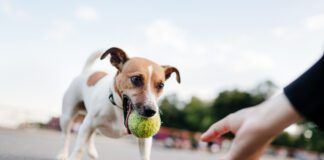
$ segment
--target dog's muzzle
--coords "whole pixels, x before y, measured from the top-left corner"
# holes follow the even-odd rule
[[[156,110],[152,109],[153,107],[148,105],[144,105],[140,111],[139,114],[143,116],[144,117],[148,118],[154,116],[156,114]]]

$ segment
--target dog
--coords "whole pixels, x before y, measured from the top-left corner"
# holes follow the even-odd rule
[[[177,68],[167,65],[160,65],[147,59],[138,57],[131,58],[120,48],[113,47],[102,53],[97,53],[93,54],[88,58],[81,74],[74,79],[67,90],[64,95],[62,107],[62,114],[60,118],[60,125],[64,140],[63,148],[58,157],[61,160],[81,160],[85,147],[91,160],[98,159],[98,154],[94,142],[94,138],[97,131],[105,136],[113,138],[119,138],[131,134],[128,128],[128,117],[131,112],[136,110],[142,117],[151,117],[159,113],[159,108],[157,101],[162,93],[164,86],[164,82],[175,72],[177,82],[180,83],[180,74]],[[99,57],[102,61],[104,59],[110,54],[110,62],[117,70],[116,75],[101,71],[96,71],[90,70],[92,66]],[[138,141],[141,160],[149,160],[150,156],[152,141],[152,137],[148,138],[139,138]],[[83,118],[83,121],[79,129],[74,148],[69,156],[69,149],[71,137],[71,129],[75,121]]]

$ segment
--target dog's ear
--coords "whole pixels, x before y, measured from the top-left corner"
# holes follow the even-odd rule
[[[110,61],[112,65],[116,67],[119,71],[121,71],[123,66],[129,59],[126,53],[121,49],[116,47],[113,47],[107,50],[107,51],[103,53],[100,59],[102,60],[110,54],[111,56]]]
[[[162,68],[164,68],[165,76],[166,81],[169,77],[170,79],[171,74],[175,72],[176,74],[176,79],[179,84],[181,81],[180,73],[179,73],[178,69],[172,66],[167,65],[163,65]]]

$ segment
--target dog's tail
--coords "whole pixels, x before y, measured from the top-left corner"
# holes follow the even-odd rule
[[[99,51],[98,51],[96,52],[95,52],[88,57],[88,59],[87,59],[82,71],[84,72],[90,69],[98,58],[104,53]]]

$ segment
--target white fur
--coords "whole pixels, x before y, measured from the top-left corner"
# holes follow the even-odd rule
[[[64,160],[78,160],[82,159],[84,149],[86,148],[91,159],[98,159],[98,154],[93,140],[97,130],[104,135],[113,138],[119,138],[128,135],[127,130],[124,125],[124,117],[122,109],[115,106],[108,100],[109,92],[109,88],[113,93],[114,99],[118,106],[122,106],[122,100],[114,90],[113,81],[113,74],[103,77],[95,86],[87,87],[87,78],[95,71],[91,71],[90,68],[97,58],[99,53],[95,53],[88,59],[82,73],[73,80],[65,94],[63,99],[62,114],[60,120],[64,141],[63,148],[57,159]],[[75,145],[70,156],[68,155],[71,137],[71,128],[73,121],[77,114],[75,108],[76,104],[83,101],[86,107],[87,113],[78,133]],[[139,139],[139,145],[141,157],[142,160],[149,160],[152,142],[152,138],[145,139]],[[148,95],[149,98],[153,98],[152,95]],[[150,75],[152,72],[152,68],[150,69]]]
[[[144,139],[140,138],[139,141],[139,145],[141,157],[142,160],[149,160],[151,151],[152,141],[152,137],[148,138],[146,138]]]
[[[153,75],[152,76],[153,68],[150,64],[150,66],[148,66],[148,74],[149,72],[147,87],[146,102],[145,102],[146,104],[151,106],[154,107],[155,110],[158,110],[157,101],[156,97],[152,92],[151,80]]]

